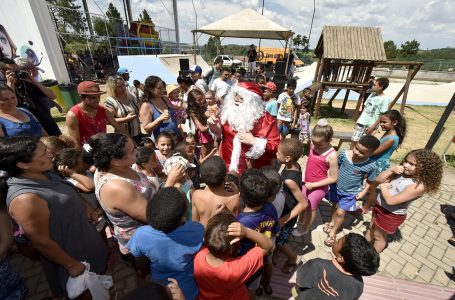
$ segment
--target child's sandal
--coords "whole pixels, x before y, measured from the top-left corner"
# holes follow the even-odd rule
[[[333,225],[327,222],[328,223],[324,223],[323,230],[323,232],[329,234],[333,227]]]
[[[324,240],[324,244],[329,247],[332,247],[334,243],[336,240],[337,239],[333,236],[328,236],[326,240]]]
[[[297,265],[297,263],[289,263],[287,260],[283,265],[281,269],[282,272],[286,274],[289,274],[293,272]]]

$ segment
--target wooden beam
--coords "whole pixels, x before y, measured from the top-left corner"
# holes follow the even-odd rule
[[[326,86],[331,87],[335,87],[354,88],[362,88],[368,86],[368,84],[364,83],[358,83],[342,82],[338,82],[322,81],[321,83]]]
[[[400,113],[403,115],[405,108],[410,83],[412,79],[411,77],[413,73],[413,66],[409,66],[407,77],[404,87],[403,97],[401,102]]]
[[[320,66],[321,68],[321,59],[318,58],[317,61],[317,66],[316,68],[313,82],[319,81],[317,80],[319,72],[319,70]]]
[[[343,102],[341,109],[341,113],[344,113],[348,98],[349,97],[350,89],[347,89],[346,92]]]
[[[404,66],[415,65],[421,65],[425,64],[423,62],[409,61],[388,61],[386,62],[375,62],[374,66],[383,65],[400,65]]]
[[[314,116],[319,116],[319,112],[320,106],[322,99],[324,89],[322,87],[319,92],[318,97],[316,102],[315,113],[314,111]]]
[[[355,122],[358,119],[359,115],[360,106],[363,101],[365,93],[365,92],[363,89],[360,94],[359,100],[357,102],[356,107],[352,118]]]
[[[397,95],[392,102],[391,102],[389,106],[389,110],[393,107],[400,97],[404,91],[405,86],[403,86]],[[414,70],[411,77],[411,82],[420,69],[422,65],[417,65],[417,66]]]
[[[332,106],[332,103],[335,98],[339,93],[341,89],[337,89],[336,91],[331,98],[328,103],[329,106]]]
[[[432,150],[432,149],[439,138],[441,134],[445,124],[452,111],[455,109],[455,93],[454,93],[446,108],[443,113],[434,130],[427,143],[425,147],[425,149]]]

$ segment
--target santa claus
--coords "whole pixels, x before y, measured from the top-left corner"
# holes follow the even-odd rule
[[[241,82],[232,87],[229,94],[225,98],[221,111],[220,118],[210,118],[208,122],[210,129],[215,135],[222,135],[222,140],[219,151],[230,171],[234,171],[240,174],[247,168],[247,162],[250,162],[254,168],[259,168],[265,165],[270,165],[276,154],[280,141],[280,137],[276,121],[265,109],[262,97],[262,92],[260,88],[256,83],[250,82]]]

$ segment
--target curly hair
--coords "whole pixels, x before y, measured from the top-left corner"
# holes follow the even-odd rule
[[[84,149],[83,154],[83,161],[90,165],[95,165],[96,168],[104,172],[109,171],[112,159],[119,159],[125,156],[125,146],[128,140],[128,136],[118,133],[105,133],[101,134],[97,134],[90,138],[87,143],[88,143],[91,149],[89,152]]]
[[[187,102],[188,104],[187,113],[189,117],[193,113],[199,121],[204,125],[206,125],[207,121],[207,117],[205,115],[206,105],[202,106],[199,106],[196,102],[197,97],[201,97],[205,100],[204,94],[199,90],[198,89],[194,89],[189,92],[188,96],[188,100]]]
[[[443,172],[443,167],[442,162],[438,155],[434,152],[430,150],[424,149],[411,150],[406,156],[401,163],[402,165],[407,158],[411,155],[415,157],[417,163],[414,178],[418,184],[423,184],[426,193],[434,194],[439,188],[441,183]]]

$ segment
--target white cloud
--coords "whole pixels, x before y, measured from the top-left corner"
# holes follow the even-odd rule
[[[397,45],[409,40],[415,39],[421,42],[421,48],[433,48],[449,46],[455,47],[455,0],[402,0],[398,1],[384,0],[380,2],[376,0],[317,0],[312,35],[310,43],[311,47],[315,46],[320,35],[323,25],[339,25],[376,26],[381,28],[384,40],[394,40]],[[279,24],[299,34],[308,35],[313,11],[313,0],[266,0],[265,4],[264,15]],[[250,8],[260,11],[262,4],[261,0],[193,0],[197,11],[198,28],[246,8]],[[167,11],[172,12],[172,0],[131,0],[135,20],[143,9],[147,10],[157,26],[174,28],[173,16]],[[195,28],[196,19],[191,0],[178,0],[179,22],[181,41],[186,42],[192,42],[191,30]],[[96,0],[104,12],[110,1],[117,7],[123,16],[123,5],[121,0]],[[231,43],[248,44],[256,40],[226,38],[222,43]],[[92,0],[88,0],[90,10],[99,13]],[[271,41],[262,41],[266,45],[280,46],[279,42]],[[203,45],[209,36],[202,35],[199,43]]]

